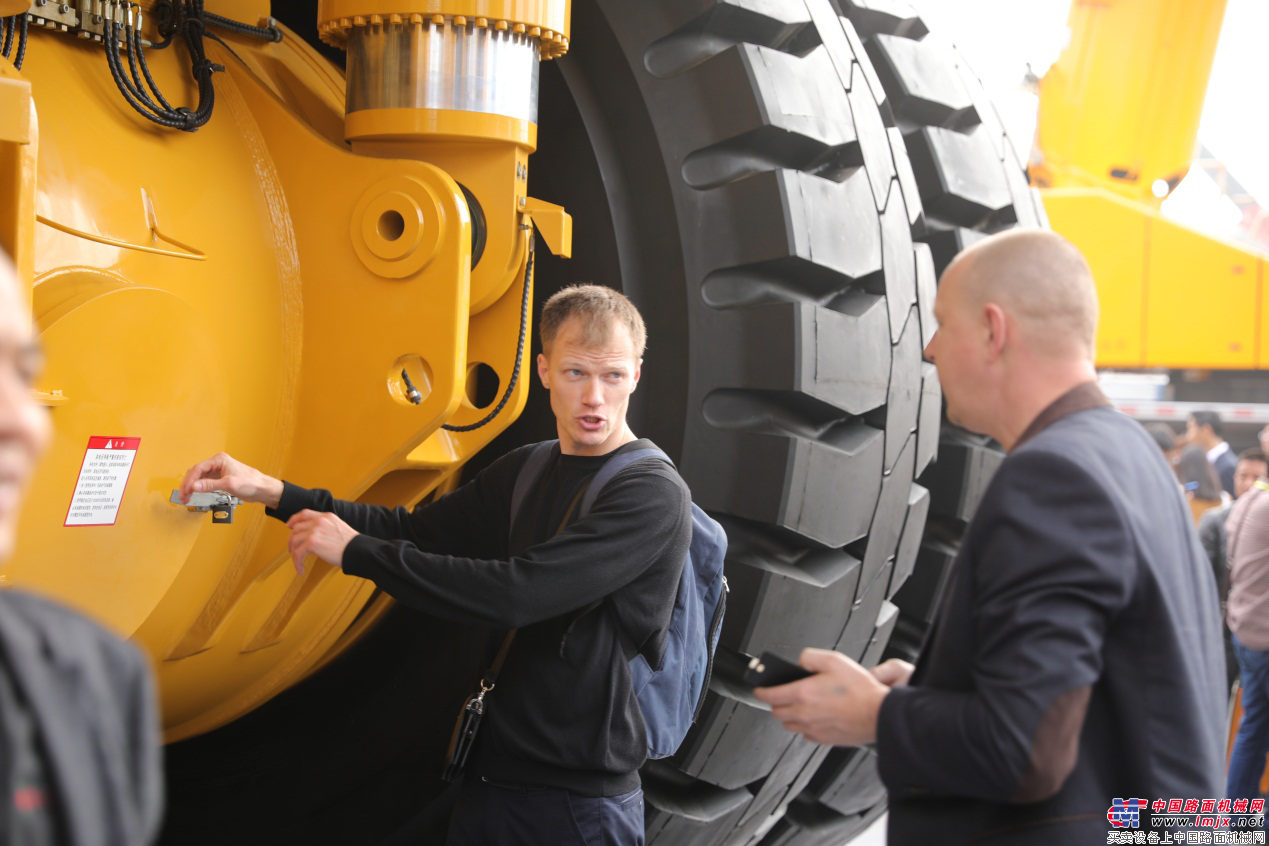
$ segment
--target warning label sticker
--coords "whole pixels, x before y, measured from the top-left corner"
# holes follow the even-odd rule
[[[115,524],[128,479],[139,448],[140,437],[90,437],[64,526],[106,526]]]

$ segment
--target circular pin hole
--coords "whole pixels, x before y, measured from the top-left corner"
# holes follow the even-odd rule
[[[491,405],[497,398],[500,385],[500,379],[496,371],[487,364],[477,362],[470,365],[467,372],[466,389],[466,396],[471,405],[479,410]]]
[[[392,242],[397,240],[403,235],[405,227],[405,221],[401,213],[394,209],[389,209],[381,214],[378,220],[377,229],[379,235],[386,241]]]
[[[399,404],[409,407],[415,407],[426,402],[432,391],[433,377],[431,369],[427,362],[420,356],[411,354],[401,356],[393,362],[387,374],[387,384],[389,395]]]

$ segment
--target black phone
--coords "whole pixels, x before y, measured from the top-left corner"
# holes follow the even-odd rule
[[[750,658],[748,665],[743,677],[745,683],[753,687],[768,687],[786,684],[811,676],[813,673],[790,661],[770,652],[764,652],[760,657]]]

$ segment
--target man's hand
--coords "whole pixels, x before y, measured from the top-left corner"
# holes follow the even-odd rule
[[[283,489],[282,482],[259,471],[222,452],[195,465],[186,472],[179,489],[181,501],[187,504],[190,494],[198,492],[225,491],[246,502],[260,502],[271,508],[277,508]]]
[[[287,523],[292,532],[288,547],[297,572],[303,573],[303,560],[311,554],[337,567],[342,567],[343,554],[349,542],[359,534],[333,513],[321,512],[305,509],[293,515]]]
[[[755,689],[755,697],[772,706],[772,714],[788,728],[819,744],[855,746],[875,742],[879,706],[889,690],[888,685],[848,657],[833,651],[807,648],[801,653],[799,664],[816,675],[782,686]]]
[[[911,663],[898,659],[889,659],[869,671],[875,678],[887,687],[903,687],[907,685],[915,668]]]

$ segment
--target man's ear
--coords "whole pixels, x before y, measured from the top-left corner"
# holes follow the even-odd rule
[[[540,381],[545,389],[550,390],[549,377],[549,366],[547,357],[544,353],[540,353],[537,357],[537,370]]]
[[[1008,321],[1004,311],[997,303],[988,303],[982,308],[987,331],[987,349],[988,361],[994,361],[1000,357],[1008,341]]]
[[[641,367],[644,359],[638,359],[632,375],[632,392],[636,389],[641,375]]]

